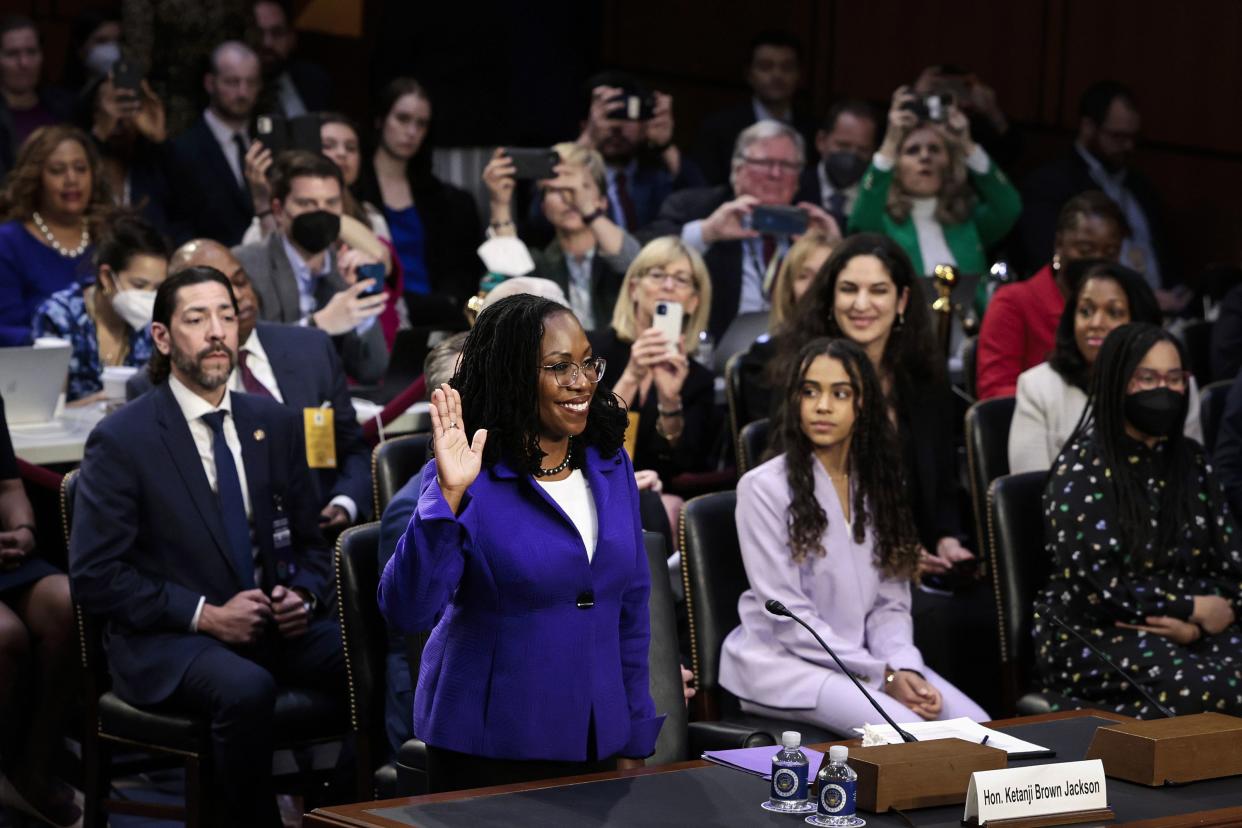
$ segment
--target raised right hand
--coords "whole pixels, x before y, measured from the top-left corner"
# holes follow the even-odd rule
[[[918,125],[918,114],[904,107],[919,98],[908,86],[901,86],[893,94],[888,115],[888,128],[879,151],[880,155],[892,161],[896,160],[902,142],[907,134]]]
[[[1193,596],[1194,607],[1190,621],[1199,625],[1209,634],[1214,635],[1221,633],[1235,621],[1235,614],[1229,602],[1223,597],[1211,595]]]
[[[475,431],[473,442],[467,440],[459,392],[445,383],[433,392],[430,409],[434,449],[439,483],[442,492],[455,511],[465,490],[473,483],[481,470],[484,446],[487,438],[486,428]]]
[[[745,226],[746,219],[753,208],[761,202],[753,196],[744,195],[719,206],[702,224],[702,236],[705,243],[710,244],[720,241],[744,239],[759,237],[759,233]]]
[[[199,621],[198,630],[229,644],[245,644],[255,642],[273,617],[270,599],[258,588],[237,593],[223,607],[205,603]]]

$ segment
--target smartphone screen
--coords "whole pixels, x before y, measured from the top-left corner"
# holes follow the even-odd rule
[[[670,343],[670,353],[677,352],[679,339],[682,333],[682,328],[684,312],[682,304],[678,302],[668,301],[663,301],[656,304],[653,326],[664,334]]]
[[[809,224],[809,218],[806,212],[797,207],[785,206],[772,206],[762,205],[754,208],[751,213],[750,220],[750,228],[758,232],[773,235],[798,235],[806,232]]]
[[[359,265],[356,270],[357,277],[360,281],[368,279],[374,279],[373,285],[361,291],[360,296],[370,296],[380,294],[384,289],[384,266],[380,263],[370,263]]]

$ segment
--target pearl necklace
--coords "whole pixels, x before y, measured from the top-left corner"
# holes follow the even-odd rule
[[[54,251],[67,258],[75,258],[82,255],[90,244],[90,234],[84,219],[80,238],[80,242],[76,248],[68,249],[62,246],[56,239],[47,225],[43,220],[38,211],[34,211],[32,216],[34,222]]]
[[[569,466],[573,453],[573,441],[571,436],[568,442],[567,450],[563,461],[555,467],[549,469],[545,469],[541,467],[535,472],[536,476],[543,477],[554,476],[564,471]]]

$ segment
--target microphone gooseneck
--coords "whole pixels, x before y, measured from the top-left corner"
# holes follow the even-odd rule
[[[841,671],[849,678],[875,709],[905,742],[914,742],[918,741],[914,736],[901,728],[889,715],[869,692],[845,666],[836,654],[813,628],[775,599],[770,599],[765,602],[765,609],[771,614],[790,618],[808,631],[835,662]]]
[[[1096,656],[1127,682],[1130,686],[1136,690],[1152,705],[1167,718],[1175,718],[1177,714],[1156,700],[1147,689],[1125,671],[1112,661],[1110,657],[1056,614],[1052,610],[1048,604],[1043,602],[1036,602],[1033,606],[1039,612],[1080,641]]]

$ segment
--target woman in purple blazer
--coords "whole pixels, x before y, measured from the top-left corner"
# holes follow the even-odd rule
[[[453,382],[433,392],[432,420],[435,457],[422,471],[420,498],[408,528],[380,579],[379,602],[390,624],[404,633],[434,628],[423,653],[415,697],[414,732],[428,744],[429,780],[432,790],[450,790],[609,769],[652,754],[661,724],[648,690],[648,601],[650,578],[642,537],[632,464],[621,449],[626,417],[613,394],[596,392],[606,361],[594,356],[579,322],[564,306],[534,296],[518,294],[484,310],[467,340]]]
[[[966,716],[980,722],[990,717],[977,705],[925,665],[913,642],[909,583],[917,568],[919,542],[905,498],[897,439],[875,370],[861,347],[847,340],[818,339],[805,344],[792,365],[774,435],[774,452],[785,452],[749,472],[739,483],[736,519],[745,569],[751,586],[739,599],[740,626],[732,631],[723,645],[720,684],[739,697],[744,710],[811,722],[842,734],[880,717],[807,632],[791,620],[766,613],[764,602],[775,598],[814,627],[897,722]]]

